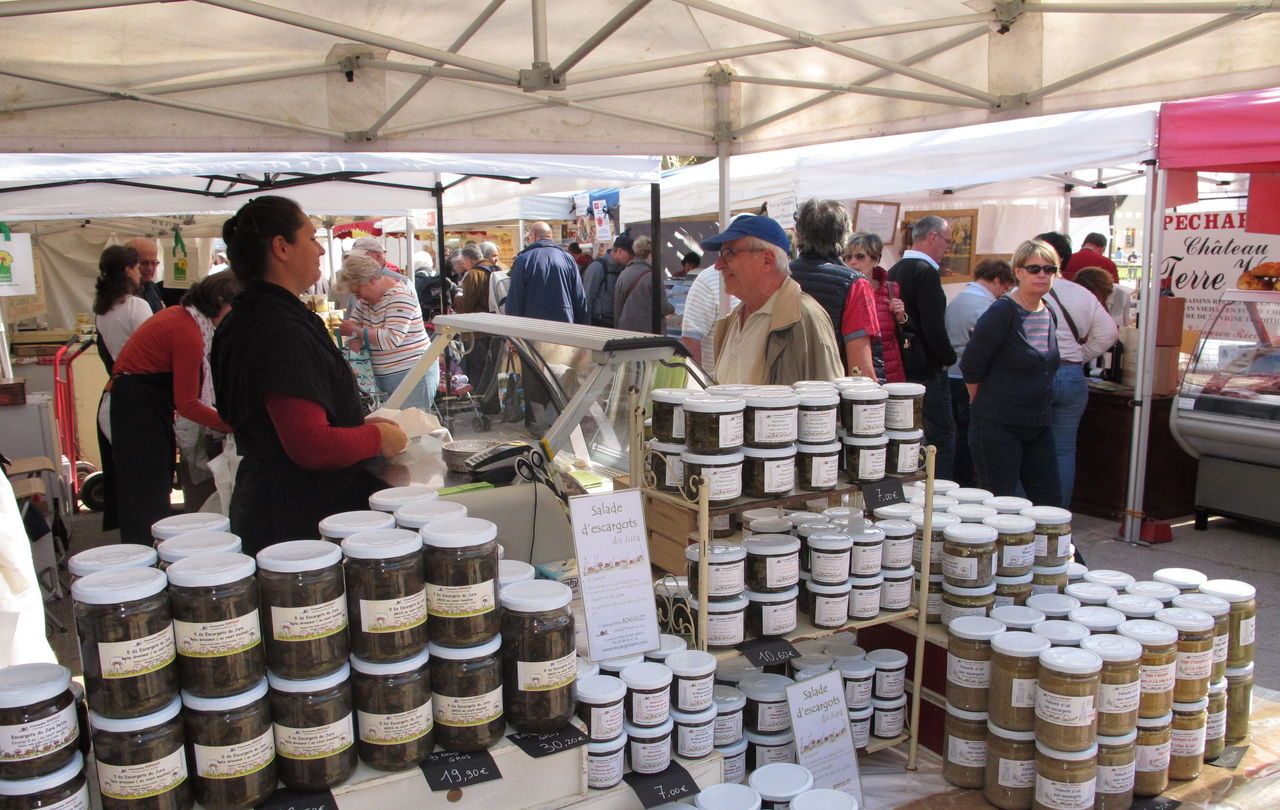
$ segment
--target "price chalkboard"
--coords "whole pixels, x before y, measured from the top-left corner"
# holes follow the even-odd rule
[[[737,646],[753,666],[760,667],[777,666],[802,655],[790,642],[782,638],[767,638],[748,641]]]
[[[1242,746],[1231,746],[1224,748],[1223,752],[1217,759],[1205,763],[1213,766],[1230,770],[1238,767],[1246,754],[1248,750],[1249,746],[1246,745]]]
[[[866,509],[871,510],[893,504],[906,502],[906,499],[901,480],[894,478],[887,477],[880,481],[861,484],[860,488]]]
[[[436,791],[445,791],[503,778],[491,754],[485,751],[471,753],[442,752],[430,755],[420,766],[431,790]]]
[[[623,778],[636,794],[645,808],[689,799],[701,791],[695,781],[685,768],[677,762],[672,761],[668,768],[656,774],[626,773]]]
[[[1156,797],[1135,798],[1130,810],[1177,810],[1181,805],[1181,801],[1163,796],[1154,796]]]
[[[337,803],[331,791],[311,792],[300,792],[280,787],[269,799],[257,806],[257,810],[337,810]]]
[[[531,757],[538,758],[565,751],[584,745],[587,741],[587,736],[577,728],[572,725],[555,732],[546,734],[517,733],[508,735],[508,739]]]

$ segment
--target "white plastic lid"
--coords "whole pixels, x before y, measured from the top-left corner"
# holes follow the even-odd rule
[[[949,634],[959,638],[978,641],[990,641],[994,636],[1006,631],[1006,626],[997,619],[980,616],[960,616],[953,619],[947,628]]]
[[[945,703],[945,713],[963,720],[986,723],[988,720],[988,712],[980,712],[964,710],[955,707],[949,703]]]
[[[1116,589],[1110,586],[1099,583],[1084,581],[1069,583],[1064,589],[1064,594],[1074,598],[1084,605],[1105,605],[1108,600],[1117,595]]]
[[[792,407],[798,407],[800,403],[800,397],[790,390],[785,391],[763,390],[758,390],[743,395],[743,400],[748,407],[756,408],[777,409]]]
[[[1035,740],[1035,731],[1015,731],[1003,728],[988,721],[987,726],[989,732],[1004,739],[1023,742],[1030,742]]]
[[[994,496],[983,503],[994,508],[1002,514],[1021,515],[1021,511],[1032,506],[1031,501],[1025,498],[1014,496]]]
[[[1162,622],[1144,619],[1132,619],[1122,623],[1116,630],[1118,634],[1132,639],[1146,646],[1163,646],[1176,643],[1178,636],[1178,631],[1173,627]]]
[[[740,465],[745,457],[741,449],[717,455],[710,455],[698,454],[686,451],[681,454],[682,463],[714,467]]]
[[[903,707],[906,703],[906,696],[905,694],[893,699],[881,699],[873,697],[871,703],[873,708],[881,710],[891,710]]]
[[[918,441],[923,439],[923,430],[917,430],[898,431],[890,430],[886,430],[884,434],[889,440],[904,442]]]
[[[606,755],[615,753],[626,746],[629,740],[627,734],[620,734],[611,740],[587,742],[586,748],[589,755]]]
[[[574,686],[575,699],[581,702],[600,705],[610,704],[623,699],[626,694],[626,684],[619,678],[608,675],[594,675],[576,679]]]
[[[901,538],[914,536],[915,532],[915,525],[908,520],[888,519],[886,520],[880,520],[875,524],[883,533],[887,537]]]
[[[1256,590],[1253,586],[1241,581],[1225,579],[1214,579],[1204,582],[1200,587],[1200,593],[1218,597],[1230,603],[1252,600],[1256,595]]]
[[[86,604],[114,605],[143,599],[163,592],[168,584],[165,573],[153,568],[123,568],[123,569],[100,571],[77,580],[72,586],[73,601]]]
[[[879,649],[868,651],[864,659],[874,665],[877,669],[886,670],[891,670],[906,667],[908,662],[908,656],[903,652],[893,649]]]
[[[761,806],[761,798],[755,790],[745,785],[730,783],[721,783],[706,786],[695,796],[694,806],[703,810],[758,810]]]
[[[877,669],[873,662],[868,661],[864,658],[839,658],[834,660],[834,669],[840,672],[843,677],[857,680],[872,676]]]
[[[468,515],[467,508],[462,504],[451,501],[435,499],[417,499],[402,506],[394,512],[395,522],[404,528],[419,530],[428,525],[436,522],[463,518]]]
[[[1033,519],[1039,525],[1060,525],[1070,523],[1072,518],[1072,513],[1065,509],[1049,506],[1031,506],[1022,510],[1020,514]]]
[[[79,776],[84,769],[84,759],[80,751],[75,751],[68,762],[53,772],[39,777],[21,780],[0,780],[0,796],[29,796],[56,788],[69,782]],[[759,807],[758,802],[755,807]]]
[[[1184,593],[1174,598],[1173,603],[1175,607],[1199,610],[1213,617],[1228,615],[1231,605],[1225,600],[1218,597],[1202,593]]]
[[[970,503],[961,503],[948,508],[948,513],[958,516],[964,523],[983,524],[988,520],[999,516],[994,508],[980,504]]]
[[[1036,624],[1044,621],[1047,617],[1040,611],[1030,607],[1015,605],[1002,605],[991,609],[990,618],[1003,623],[1008,630],[1029,630]],[[953,624],[959,619],[953,619]]]
[[[1224,676],[1222,679],[1210,683],[1208,689],[1208,694],[1211,695],[1222,693],[1227,689],[1227,682]]]
[[[1004,576],[996,575],[993,581],[999,586],[1003,586],[1024,585],[1032,582],[1034,577],[1033,573],[1029,572],[1025,574],[1013,576]]]
[[[196,555],[214,553],[237,553],[241,551],[242,546],[240,537],[232,533],[223,531],[201,531],[178,535],[160,542],[156,548],[160,560],[170,563]]]
[[[68,560],[68,570],[71,575],[80,578],[96,572],[129,568],[145,568],[154,567],[158,558],[155,547],[131,543],[95,547],[78,553]]]
[[[176,696],[162,708],[150,714],[131,718],[111,718],[105,717],[92,710],[88,711],[88,716],[91,728],[95,731],[102,731],[110,733],[130,733],[158,726],[169,721],[178,716],[182,706],[182,702],[180,696]]]
[[[1084,626],[1089,629],[1091,633],[1112,633],[1122,623],[1127,620],[1126,616],[1118,611],[1108,607],[1097,605],[1085,605],[1071,611],[1068,615],[1068,619]]]
[[[357,673],[376,676],[391,676],[416,671],[427,665],[430,656],[427,649],[414,656],[400,661],[381,663],[367,661],[354,655],[349,656],[351,666]]]
[[[347,681],[350,675],[350,663],[344,662],[338,669],[330,674],[311,679],[297,680],[283,678],[269,671],[267,677],[271,689],[281,692],[294,693],[312,693],[325,691],[333,688]]]
[[[813,782],[813,775],[806,767],[790,763],[770,763],[752,772],[748,779],[749,786],[757,792],[763,800],[774,802],[787,802],[812,788]]]
[[[257,567],[253,558],[241,553],[215,553],[195,556],[180,560],[172,564],[166,572],[169,585],[186,588],[209,587],[228,584],[253,577]]]
[[[691,725],[695,726],[713,722],[718,714],[714,705],[701,710],[689,712],[677,710],[674,706],[670,709],[670,717],[675,725]]]
[[[812,387],[797,392],[799,397],[799,403],[802,407],[811,408],[817,408],[837,406],[840,400],[840,395],[834,387],[827,389]]]
[[[828,788],[812,789],[794,798],[790,803],[792,810],[859,810],[858,802],[854,797],[842,791]]]
[[[1059,646],[1076,646],[1085,638],[1091,635],[1089,629],[1082,625],[1072,621],[1060,619],[1048,619],[1033,626],[1032,632],[1048,639],[1053,644]]]
[[[730,613],[745,609],[748,605],[748,601],[744,593],[735,596],[722,599],[715,599],[708,601],[707,606],[708,613]],[[689,603],[693,610],[699,610],[700,604],[696,598],[689,597]]]
[[[962,504],[973,504],[982,505],[988,500],[994,497],[994,493],[984,489],[969,487],[958,487],[946,493],[949,497],[953,498]]]
[[[836,551],[843,551],[852,549],[853,539],[844,533],[825,532],[811,535],[807,539],[809,550]]]
[[[866,525],[847,529],[846,533],[856,545],[871,545],[884,542],[885,534],[884,530],[878,526],[874,525]]]
[[[744,755],[748,745],[748,739],[744,736],[733,743],[715,748],[716,752],[721,754],[724,759],[727,759]]]
[[[978,545],[995,542],[998,536],[997,529],[978,523],[960,523],[944,527],[944,538],[948,541],[965,545]],[[953,512],[956,517],[961,517]]]
[[[931,531],[944,530],[949,527],[958,526],[962,525],[959,517],[953,514],[943,512],[933,511],[932,520]],[[925,521],[925,512],[922,510],[917,510],[911,515],[910,520],[915,527],[923,528]]]
[[[1120,747],[1126,746],[1132,744],[1136,741],[1137,734],[1137,730],[1133,729],[1125,734],[1116,736],[1098,735],[1095,740],[1099,746]]]
[[[1035,520],[1014,514],[999,514],[984,519],[983,523],[995,529],[1000,533],[1007,534],[1023,534],[1033,532],[1035,527]]]
[[[1158,611],[1163,608],[1163,604],[1158,600],[1145,596],[1134,594],[1121,593],[1107,601],[1107,606],[1120,611],[1130,618],[1150,618]]]
[[[1088,636],[1080,642],[1080,648],[1096,654],[1105,662],[1115,663],[1136,661],[1141,658],[1143,651],[1142,645],[1131,638],[1111,633],[1101,633]]]
[[[1026,601],[1026,606],[1039,610],[1049,618],[1065,617],[1071,610],[1080,607],[1081,603],[1076,599],[1068,595],[1055,593],[1037,593],[1030,596]]]
[[[1206,697],[1190,702],[1174,702],[1172,705],[1173,711],[1182,713],[1204,711],[1208,705],[1208,698]]]
[[[399,508],[419,499],[432,500],[438,497],[436,490],[424,484],[411,484],[406,486],[386,488],[373,493],[369,498],[369,509],[390,513],[394,513]]]
[[[642,662],[630,665],[621,671],[620,677],[629,688],[639,690],[659,689],[671,683],[673,673],[666,665],[643,661]]]
[[[742,411],[747,406],[743,398],[724,396],[716,396],[705,392],[691,394],[684,399],[682,406],[686,412],[709,413],[730,413]]]
[[[994,583],[985,586],[975,587],[965,587],[955,586],[944,580],[942,588],[944,593],[948,593],[959,596],[972,597],[994,594],[996,587]]]
[[[567,607],[572,599],[572,590],[568,586],[556,581],[543,579],[536,579],[529,581],[513,583],[501,589],[500,602],[505,610],[523,613],[540,613],[558,610]]]
[[[224,532],[230,530],[230,521],[228,517],[218,513],[195,512],[179,514],[164,518],[152,524],[151,530],[153,538],[157,540],[165,540],[183,534],[201,531],[215,531]]]
[[[184,707],[193,711],[208,712],[224,712],[240,708],[262,699],[268,692],[268,679],[264,677],[248,690],[234,695],[213,698],[196,696],[184,689],[180,694],[182,703]]]
[[[502,639],[500,635],[495,635],[493,638],[481,644],[470,647],[459,648],[442,646],[434,642],[429,643],[428,648],[431,657],[440,659],[464,661],[490,656],[495,654],[500,650]],[[637,660],[642,660],[642,656],[636,656]]]
[[[496,540],[497,528],[495,524],[487,520],[469,517],[461,517],[432,522],[419,529],[425,545],[437,548],[462,548],[480,545]]]
[[[906,397],[925,396],[926,389],[924,385],[916,383],[905,382],[899,383],[887,383],[882,386],[883,390],[891,396],[898,397]]]
[[[760,702],[776,702],[786,700],[785,688],[796,682],[788,677],[770,673],[759,673],[745,676],[739,680],[738,687],[747,698]]]
[[[660,402],[668,404],[679,404],[683,403],[685,399],[694,394],[695,390],[684,388],[655,388],[650,393],[651,399],[656,402]]]
[[[691,665],[686,663],[683,672],[678,670],[672,663],[671,658],[680,653],[689,651],[687,642],[681,637],[668,634],[659,634],[659,649],[646,653],[646,658],[655,658],[666,665],[676,674],[681,674],[686,677],[713,673],[715,668],[715,657],[707,654],[711,659],[710,666],[705,668],[705,672],[699,671],[698,663],[703,661],[700,657]]]
[[[1161,569],[1154,572],[1152,580],[1172,585],[1182,590],[1196,589],[1208,580],[1206,575],[1193,569],[1172,567]]]
[[[1089,760],[1096,757],[1098,747],[1096,743],[1092,744],[1089,748],[1082,751],[1074,752],[1063,752],[1050,748],[1038,740],[1035,745],[1038,753],[1042,754],[1048,758],[1063,761],[1071,761],[1076,762]]]
[[[798,552],[801,545],[798,538],[786,535],[770,534],[757,534],[745,540],[742,544],[747,553],[759,556],[775,556]]]
[[[391,528],[380,528],[353,533],[344,538],[340,544],[344,555],[349,558],[366,559],[391,559],[419,553],[422,547],[422,539],[420,535],[407,529]]]
[[[781,458],[793,458],[796,454],[796,449],[794,444],[790,444],[785,446],[776,448],[761,448],[746,446],[742,448],[742,453],[745,458],[780,459]]]
[[[1169,625],[1181,632],[1204,632],[1214,629],[1214,620],[1212,616],[1200,610],[1179,607],[1161,609],[1155,614],[1154,619]]]
[[[798,586],[793,586],[783,591],[770,593],[753,591],[748,589],[743,592],[746,599],[750,602],[754,602],[770,604],[791,601],[798,599],[799,593]]]
[[[948,510],[953,507],[959,505],[959,501],[947,495],[943,495],[935,493],[933,496],[932,501],[934,511],[941,511]],[[924,492],[919,492],[908,498],[908,502],[922,509],[927,497]]]
[[[839,441],[827,443],[815,444],[798,443],[796,446],[797,453],[805,455],[823,455],[839,453],[841,448]]]
[[[1068,565],[1064,563],[1056,566],[1037,566],[1033,565],[1032,570],[1033,574],[1053,576],[1061,574],[1066,574],[1068,570]]]
[[[1020,631],[1007,631],[995,636],[991,642],[993,651],[1011,657],[1021,658],[1038,657],[1040,653],[1050,648],[1051,644],[1048,639],[1030,632]]]
[[[873,514],[877,520],[892,520],[907,521],[917,510],[911,503],[894,503],[874,509]]]
[[[1131,594],[1145,596],[1155,599],[1166,605],[1171,603],[1173,598],[1180,594],[1179,589],[1166,583],[1151,581],[1137,581],[1125,587],[1126,593]]]
[[[884,578],[883,572],[878,574],[862,577],[854,577],[847,581],[849,589],[856,588],[868,588],[883,584]],[[819,585],[811,584],[808,586],[811,591],[815,588],[824,587]],[[883,570],[891,570],[893,569],[881,569]],[[840,587],[838,586],[829,586],[832,587]]]
[[[319,521],[319,532],[325,537],[342,539],[358,532],[377,529],[386,529],[395,527],[395,518],[383,511],[371,510],[359,510],[334,514]]]
[[[296,540],[278,543],[265,548],[257,554],[257,565],[262,570],[283,573],[293,573],[323,569],[341,563],[342,551],[339,545],[328,541],[318,540]]]
[[[10,708],[27,706],[53,698],[70,688],[71,676],[69,669],[53,663],[28,663],[15,665],[0,669],[0,708]]]
[[[1092,652],[1074,647],[1054,647],[1040,653],[1039,659],[1041,666],[1068,674],[1086,675],[1100,671],[1103,662],[1100,656]]]
[[[794,529],[804,524],[817,522],[830,523],[829,518],[823,514],[801,510],[787,512],[786,517]]]
[[[1172,721],[1173,715],[1171,711],[1161,716],[1150,718],[1138,717],[1137,722],[1138,728],[1158,728],[1170,725]]]
[[[685,451],[685,445],[681,443],[669,443],[661,442],[656,439],[649,441],[649,448],[658,453],[665,455],[679,455]]]
[[[1106,585],[1115,589],[1122,593],[1127,586],[1135,582],[1135,578],[1127,573],[1115,570],[1103,569],[1093,569],[1085,573],[1083,579],[1088,582]]]
[[[777,516],[753,518],[747,525],[753,534],[788,534],[792,528],[792,523],[788,518]],[[730,544],[734,548],[741,547]]]
[[[887,445],[887,439],[885,434],[874,436],[846,435],[840,437],[840,441],[844,444],[860,447],[881,447]]]
[[[519,560],[500,560],[499,565],[499,585],[504,588],[515,583],[533,580],[536,576],[536,571],[532,565]]]
[[[746,697],[741,690],[731,686],[715,685],[713,691],[713,700],[717,714],[726,714],[741,710],[746,706]],[[1225,689],[1225,679],[1223,683]]]
[[[600,663],[601,671],[617,673],[633,664],[644,662],[644,658],[643,654],[634,654],[636,655],[625,656],[612,659],[608,659]]]
[[[747,384],[719,384],[710,386],[703,392],[694,392],[698,395],[707,395],[723,397],[734,397],[739,396],[747,392],[755,390],[761,386]]]
[[[624,731],[627,738],[646,740],[660,738],[671,734],[674,728],[674,722],[669,718],[657,726],[649,727],[636,726],[624,720]]]
[[[847,400],[861,402],[880,402],[888,399],[889,394],[882,389],[868,386],[846,386],[838,390],[840,397]]]
[[[576,662],[577,666],[577,671],[576,676],[578,680],[600,674],[600,669],[598,665],[586,659],[579,657]]]

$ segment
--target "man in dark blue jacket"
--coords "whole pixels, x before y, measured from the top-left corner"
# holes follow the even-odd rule
[[[552,229],[546,222],[538,221],[527,227],[526,238],[529,244],[515,258],[510,275],[510,284],[505,314],[579,324],[588,324],[585,294],[577,264],[571,255],[552,240]]]

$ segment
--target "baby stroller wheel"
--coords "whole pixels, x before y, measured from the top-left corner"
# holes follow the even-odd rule
[[[90,510],[101,513],[105,506],[105,478],[103,472],[97,471],[87,475],[80,485],[79,496],[81,503]]]
[[[490,430],[491,426],[491,421],[487,415],[481,415],[472,418],[472,428],[478,432],[486,432]]]

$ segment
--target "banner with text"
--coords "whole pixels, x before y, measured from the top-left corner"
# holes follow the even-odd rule
[[[1164,238],[1161,271],[1173,294],[1187,299],[1184,330],[1206,331],[1210,326],[1223,293],[1230,289],[1263,290],[1280,290],[1280,256],[1280,236],[1245,232],[1246,216],[1243,211],[1167,214],[1164,221]],[[1242,322],[1234,326],[1219,324],[1214,334],[1226,338],[1239,332],[1238,337],[1251,338],[1254,334],[1251,324]]]

